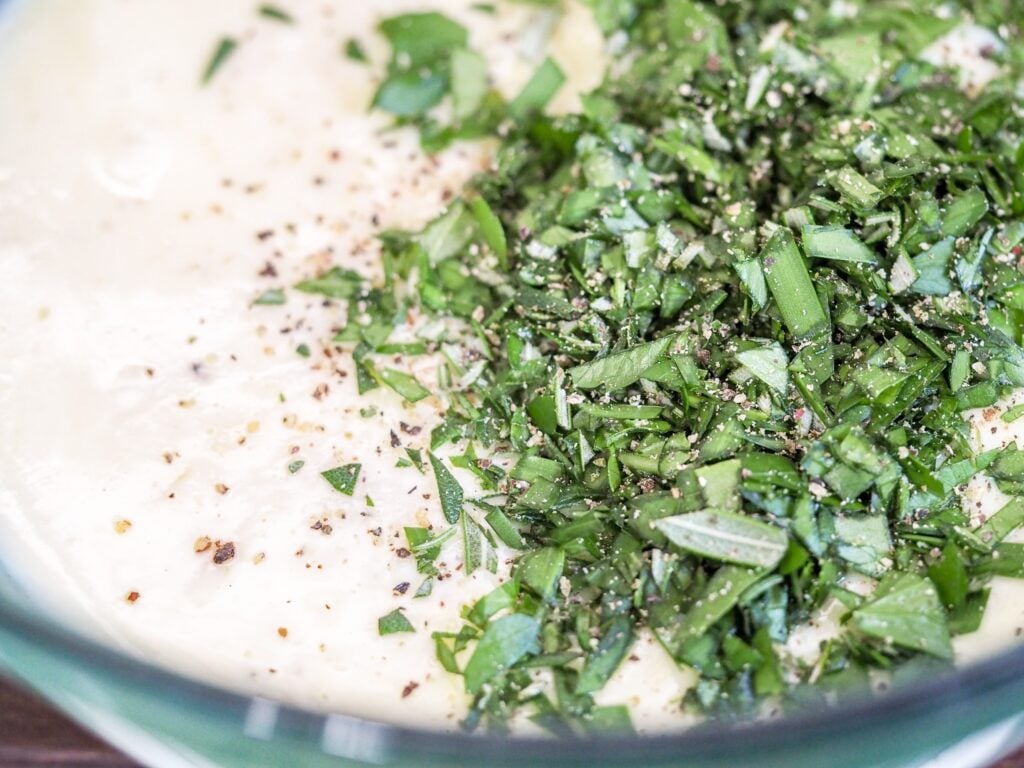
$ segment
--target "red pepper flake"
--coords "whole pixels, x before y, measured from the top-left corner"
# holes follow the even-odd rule
[[[126,596],[126,600],[129,604],[133,604],[140,598],[140,593],[136,591],[130,591]]]
[[[277,630],[277,634],[282,638],[287,638],[289,633],[288,629],[285,627],[279,627]]]
[[[419,687],[418,683],[414,681],[410,681],[403,689],[402,694],[403,699],[409,696]]]

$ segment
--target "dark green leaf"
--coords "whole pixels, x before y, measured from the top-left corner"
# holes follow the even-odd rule
[[[664,533],[673,544],[689,551],[714,559],[742,565],[773,569],[784,555],[789,544],[786,532],[776,526],[738,514],[718,511],[706,510],[666,518],[656,521],[655,526]]]
[[[226,37],[219,41],[206,67],[202,76],[202,83],[205,85],[209,83],[221,68],[222,68],[238,47],[238,41],[232,38]]]
[[[779,228],[775,231],[762,251],[760,257],[768,287],[791,334],[797,338],[805,338],[827,327],[828,322],[807,270],[807,266],[799,252],[792,234],[788,230]]]
[[[279,22],[287,24],[293,24],[295,20],[291,14],[276,6],[268,4],[264,4],[258,7],[258,13],[264,17]]]
[[[668,336],[601,358],[589,363],[571,368],[569,372],[575,386],[580,389],[595,389],[599,387],[611,392],[617,391],[636,383],[641,377],[643,373],[668,351],[675,338]]]
[[[536,618],[522,614],[511,614],[491,622],[478,643],[464,670],[465,687],[468,693],[475,694],[480,692],[484,685],[507,670],[526,655],[539,652],[538,635],[540,626]]]
[[[447,521],[452,524],[457,523],[462,513],[464,494],[463,489],[442,460],[430,453],[429,459],[434,472],[443,513]]]
[[[349,496],[353,495],[354,491],[361,469],[361,464],[357,463],[352,463],[322,472],[321,474],[334,489],[339,492]]]
[[[890,575],[880,583],[874,596],[865,604],[853,612],[853,624],[860,632],[878,639],[885,643],[947,659],[953,656],[945,613],[934,585],[928,580],[910,573]]]
[[[398,633],[408,633],[415,632],[415,629],[399,608],[378,619],[378,625],[379,635],[383,636]]]

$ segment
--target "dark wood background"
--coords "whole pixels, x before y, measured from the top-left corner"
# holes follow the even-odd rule
[[[0,680],[0,768],[134,768],[136,764],[80,729],[38,699]],[[1001,764],[997,768],[1024,768],[1024,750]]]

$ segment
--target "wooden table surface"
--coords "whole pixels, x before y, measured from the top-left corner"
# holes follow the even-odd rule
[[[40,700],[0,679],[0,768],[135,768],[135,763],[80,729]],[[993,768],[1024,768],[1024,749],[1022,751]]]

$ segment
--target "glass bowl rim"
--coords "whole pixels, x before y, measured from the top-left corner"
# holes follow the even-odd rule
[[[1024,646],[1013,647],[974,663],[896,687],[880,695],[852,697],[849,701],[814,710],[800,710],[782,717],[742,721],[715,721],[668,733],[616,735],[593,734],[573,739],[450,732],[395,724],[344,713],[316,711],[240,693],[187,677],[148,661],[117,650],[41,614],[22,608],[0,593],[0,628],[31,642],[47,654],[62,657],[101,675],[119,678],[157,692],[160,699],[175,698],[192,706],[195,711],[247,712],[254,702],[269,702],[278,707],[280,724],[294,729],[296,736],[318,734],[327,721],[342,722],[349,728],[371,733],[394,752],[438,756],[462,752],[496,760],[550,758],[568,746],[565,756],[606,764],[615,760],[671,756],[675,760],[690,756],[760,752],[792,743],[856,732],[862,735],[874,728],[915,719],[1018,687],[1024,695]]]
[[[667,733],[618,735],[592,733],[583,738],[571,739],[450,732],[395,724],[342,713],[316,711],[232,691],[182,675],[144,659],[118,651],[58,621],[22,607],[0,591],[0,628],[42,649],[45,654],[69,659],[93,672],[135,683],[143,683],[160,698],[176,697],[203,710],[244,713],[256,702],[270,702],[279,708],[280,720],[298,738],[318,733],[326,721],[335,720],[378,736],[400,753],[442,756],[456,753],[471,754],[483,760],[511,761],[565,757],[596,764],[670,757],[675,760],[710,754],[754,754],[796,742],[854,732],[863,736],[871,728],[900,721],[910,721],[953,706],[1019,687],[1024,695],[1024,645],[1016,646],[940,675],[908,683],[878,696],[858,697],[834,706],[746,722],[715,721]],[[20,0],[0,0],[0,24],[11,19]],[[21,678],[18,667],[9,667],[5,670]]]

